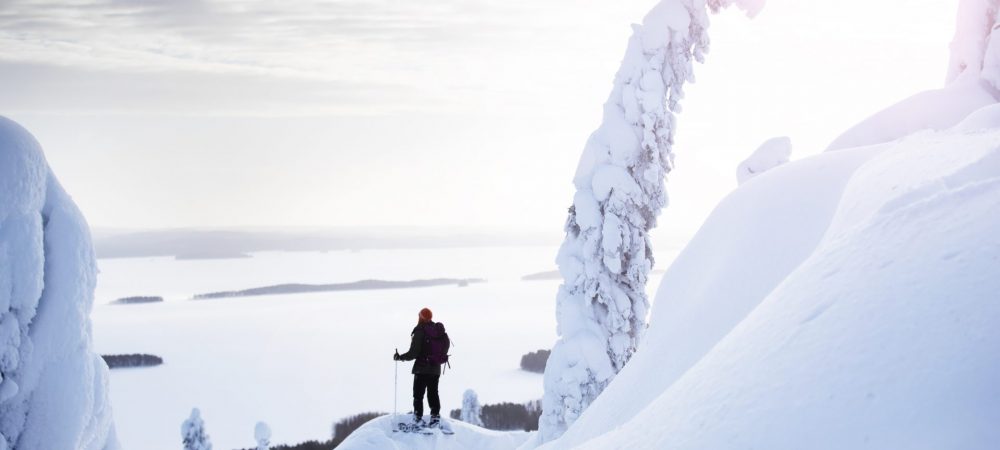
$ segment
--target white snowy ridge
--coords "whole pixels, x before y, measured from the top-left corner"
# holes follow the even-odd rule
[[[662,0],[646,15],[641,26],[635,25],[611,93],[604,106],[602,123],[587,141],[574,178],[576,193],[565,225],[566,236],[556,260],[563,280],[557,295],[557,339],[547,364],[544,379],[543,411],[538,438],[543,442],[559,437],[601,393],[634,354],[645,328],[649,302],[644,288],[654,263],[648,233],[655,226],[660,210],[668,204],[664,178],[673,169],[674,113],[679,112],[684,83],[693,81],[693,62],[702,62],[708,49],[708,13],[732,5],[732,0]],[[737,2],[752,15],[761,8],[762,0]]]
[[[788,162],[792,151],[791,140],[787,137],[775,137],[766,141],[757,148],[750,157],[740,163],[737,168],[737,178],[738,184],[742,184],[755,176],[780,165]]]
[[[61,449],[106,450],[118,448],[108,396],[108,367],[93,351],[89,315],[92,307],[96,273],[95,260],[88,227],[80,212],[49,169],[39,144],[25,129],[8,119],[0,117],[0,381],[0,449],[37,450]]]

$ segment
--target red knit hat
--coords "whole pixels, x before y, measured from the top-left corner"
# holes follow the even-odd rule
[[[427,308],[423,308],[419,313],[419,317],[421,321],[426,322],[431,320],[433,316],[432,312],[431,310]]]

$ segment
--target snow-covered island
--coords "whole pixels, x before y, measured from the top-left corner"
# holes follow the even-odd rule
[[[472,278],[463,278],[459,279],[447,278],[437,278],[435,279],[399,281],[383,280],[363,280],[347,283],[315,284],[306,284],[294,283],[260,287],[234,291],[225,291],[197,294],[193,298],[197,300],[221,298],[241,297],[283,294],[367,290],[399,289],[444,286],[453,286],[464,287],[474,283],[485,283],[486,279]]]

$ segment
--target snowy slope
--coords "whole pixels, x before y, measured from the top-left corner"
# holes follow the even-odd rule
[[[876,113],[841,134],[828,146],[827,151],[888,142],[924,129],[941,130],[952,127],[972,112],[982,107],[996,103],[1000,99],[1000,95],[988,81],[980,78],[974,73],[969,73],[943,88],[924,91],[916,94]]]
[[[1000,439],[1000,386],[994,381],[1000,377],[1000,305],[995,298],[1000,286],[1000,214],[1000,130],[973,133],[961,132],[923,133],[883,147],[851,177],[831,226],[810,257],[760,303],[758,307],[703,358],[627,424],[588,443],[587,448],[919,448],[993,448]],[[608,418],[611,411],[594,408],[587,413]]]
[[[90,318],[96,272],[88,227],[79,211],[50,172],[37,142],[26,130],[10,120],[0,117],[0,373],[3,379],[0,388],[0,449],[113,449],[117,447],[108,395],[108,370],[103,360],[91,350]]]
[[[754,309],[762,299],[809,255],[821,239],[834,213],[847,179],[876,149],[863,148],[822,154],[788,163],[751,179],[724,199],[673,263],[661,282],[643,346],[617,378],[558,443],[557,448],[569,448],[603,432],[608,428],[625,423],[668,387]]]
[[[413,421],[410,414],[401,414],[395,420],[389,415],[374,419],[358,429],[339,445],[337,449],[366,450],[419,450],[423,449],[454,450],[476,449],[481,450],[498,450],[515,448],[527,439],[529,433],[518,431],[502,432],[485,429],[459,421],[447,420],[455,434],[451,435],[444,435],[437,431],[430,435],[392,432],[397,423]]]

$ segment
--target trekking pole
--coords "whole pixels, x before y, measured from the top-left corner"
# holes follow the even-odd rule
[[[398,395],[398,359],[395,359],[394,362],[395,367],[394,388],[394,404],[393,421],[397,421],[398,411],[398,405],[397,401]],[[396,355],[398,355],[398,347],[395,351]]]

